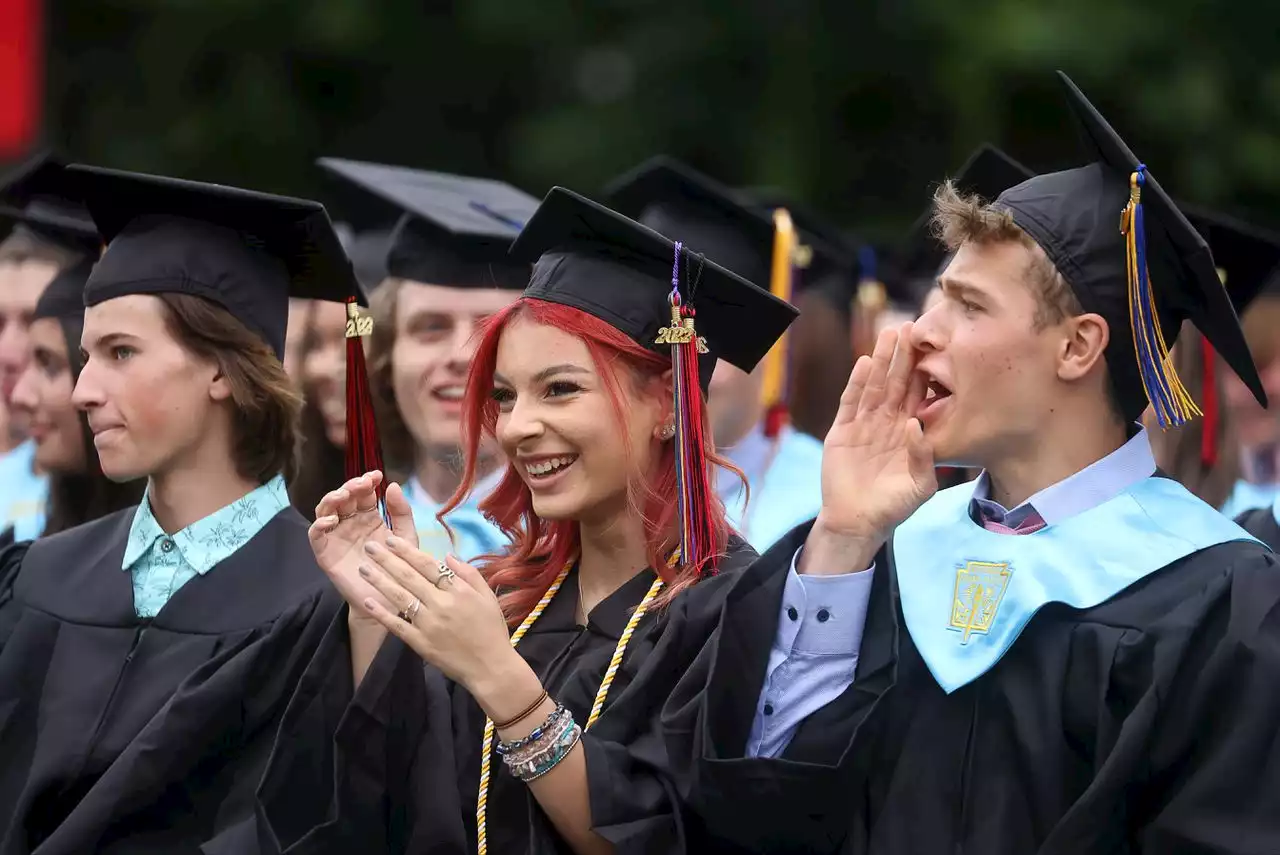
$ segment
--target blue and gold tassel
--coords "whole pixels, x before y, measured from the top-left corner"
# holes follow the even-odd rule
[[[1145,392],[1161,428],[1181,425],[1202,414],[1178,376],[1161,328],[1155,298],[1148,272],[1144,213],[1141,195],[1146,178],[1145,165],[1140,164],[1130,177],[1130,200],[1122,212],[1121,231],[1126,237],[1126,261],[1131,328],[1134,334],[1135,352]]]

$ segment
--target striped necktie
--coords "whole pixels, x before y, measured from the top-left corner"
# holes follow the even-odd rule
[[[989,531],[1000,534],[1011,535],[1024,535],[1032,533],[1045,527],[1046,523],[1040,515],[1031,507],[1016,527],[1012,527],[988,517],[984,509],[980,508],[979,513],[982,519],[982,526]]]

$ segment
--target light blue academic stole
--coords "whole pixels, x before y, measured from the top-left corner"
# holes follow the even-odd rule
[[[893,554],[904,617],[913,642],[939,685],[949,694],[975,680],[997,664],[1038,610],[1050,603],[1062,603],[1076,609],[1091,608],[1187,555],[1224,542],[1255,540],[1248,533],[1169,478],[1149,477],[1104,503],[1058,523],[1022,536],[989,532],[968,515],[974,487],[970,483],[939,492],[896,529],[893,539]]]

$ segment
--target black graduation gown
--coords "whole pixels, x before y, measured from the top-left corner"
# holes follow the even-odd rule
[[[721,625],[668,704],[664,719],[668,748],[682,790],[716,842],[689,851],[718,852],[1026,855],[1030,853],[1279,853],[1280,843],[1280,566],[1258,544],[1235,542],[1214,546],[1170,565],[1095,608],[1078,611],[1055,605],[1040,610],[996,667],[948,696],[931,676],[904,627],[888,548],[880,552],[855,682],[844,694],[805,721],[781,759],[747,759],[743,756],[774,633],[787,565],[807,534],[806,524],[764,555],[729,592]]]
[[[1280,550],[1280,525],[1278,525],[1272,508],[1268,506],[1263,508],[1251,509],[1243,513],[1236,518],[1236,522],[1253,536],[1275,550]]]
[[[134,611],[131,575],[120,568],[135,509],[128,509],[36,542],[17,544],[0,555],[0,580],[8,579],[0,619],[0,854],[11,855],[70,853],[253,853],[255,836],[252,799],[284,707],[340,601],[313,559],[303,518],[289,508],[281,512],[235,554],[180,588],[154,619],[139,619]]]
[[[423,662],[399,640],[389,636],[353,698],[345,615],[334,623],[288,710],[259,794],[265,849],[302,853],[372,852],[465,855],[476,851],[476,805],[484,715],[469,693]],[[623,853],[656,853],[678,848],[677,798],[667,779],[654,771],[664,765],[662,739],[651,725],[665,698],[703,644],[733,579],[756,555],[745,542],[735,541],[730,556],[721,562],[720,573],[680,593],[665,610],[647,613],[632,637],[609,694],[604,714],[583,738],[594,827]],[[619,637],[655,577],[649,569],[637,575],[592,610],[586,628],[577,624],[576,569],[518,647],[551,695],[584,724]],[[509,774],[494,753],[486,823],[490,853],[564,853],[569,851],[524,785]]]

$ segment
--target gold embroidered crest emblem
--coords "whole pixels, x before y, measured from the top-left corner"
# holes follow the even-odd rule
[[[970,561],[957,569],[950,620],[948,628],[963,633],[961,643],[966,645],[972,633],[989,633],[1006,590],[1012,573],[1007,562],[1001,563]]]

